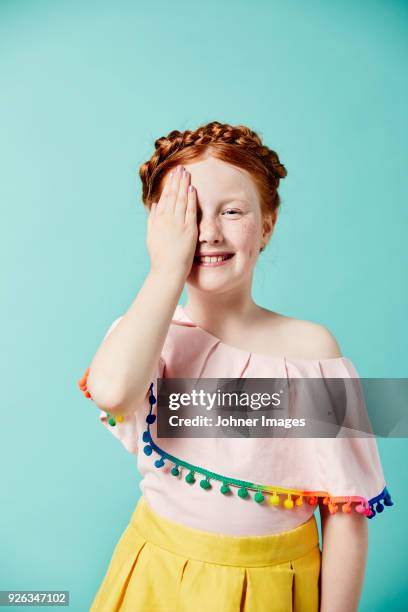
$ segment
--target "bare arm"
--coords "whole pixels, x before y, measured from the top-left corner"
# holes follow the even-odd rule
[[[147,243],[151,260],[151,270],[136,298],[124,316],[99,347],[92,360],[87,381],[87,388],[93,400],[100,408],[114,414],[129,415],[142,403],[147,393],[167,335],[173,313],[192,265],[197,243],[196,192],[188,190],[190,175],[182,176],[177,171],[173,177],[167,177],[159,202],[153,202],[149,215]]]
[[[357,612],[364,579],[368,547],[368,519],[354,510],[349,513],[342,512],[341,505],[337,513],[331,514],[327,506],[320,499],[319,504],[321,521],[322,541],[322,556],[320,586],[320,612]],[[326,328],[313,324],[311,330],[313,341],[313,349],[320,358],[336,358],[342,355],[336,340]]]
[[[119,413],[124,416],[134,411],[136,405],[140,405],[147,392],[167,335],[173,313],[184,285],[184,278],[180,276],[167,276],[150,271],[136,298],[126,313],[106,339],[102,343],[92,359],[87,385],[93,400],[102,409],[114,414]]]
[[[367,518],[353,510],[349,513],[344,513],[340,510],[335,514],[331,515],[327,507],[319,502],[322,532],[321,600],[320,607],[320,612],[357,612],[364,579],[368,547],[368,533]]]

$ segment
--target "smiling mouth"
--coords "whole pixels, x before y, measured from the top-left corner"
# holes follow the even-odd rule
[[[194,264],[199,266],[206,267],[216,267],[224,264],[231,259],[235,255],[232,253],[225,256],[209,257],[194,257]]]

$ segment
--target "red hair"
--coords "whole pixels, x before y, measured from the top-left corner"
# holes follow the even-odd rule
[[[140,166],[139,173],[142,183],[142,198],[144,204],[149,210],[153,202],[159,201],[163,186],[163,180],[168,171],[177,166],[205,159],[210,156],[243,169],[250,174],[257,188],[259,194],[262,214],[276,213],[281,201],[278,192],[280,179],[286,177],[287,173],[276,152],[263,144],[258,134],[243,125],[233,126],[215,121],[198,128],[194,131],[188,130],[182,132],[175,130],[155,141],[155,151],[151,158]]]

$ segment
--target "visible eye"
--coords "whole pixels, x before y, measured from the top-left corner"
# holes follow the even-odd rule
[[[223,214],[228,213],[236,214],[240,214],[241,212],[242,211],[230,209],[225,211],[224,210]]]

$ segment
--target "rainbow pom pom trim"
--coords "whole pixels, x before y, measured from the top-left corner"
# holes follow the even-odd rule
[[[258,503],[269,503],[275,506],[279,506],[283,495],[283,508],[290,509],[301,506],[304,502],[310,505],[317,505],[319,497],[323,497],[323,504],[327,505],[330,513],[335,514],[339,509],[337,504],[341,504],[341,508],[344,513],[351,513],[353,506],[355,511],[366,516],[371,519],[379,512],[383,512],[384,506],[393,506],[390,494],[386,488],[377,496],[369,500],[360,496],[333,497],[326,491],[311,491],[291,489],[270,485],[266,485],[240,480],[209,471],[204,468],[192,464],[168,453],[159,447],[154,441],[150,432],[150,425],[156,421],[156,415],[152,413],[156,399],[153,393],[153,382],[149,389],[149,396],[150,410],[146,418],[147,428],[143,433],[142,439],[145,444],[143,451],[148,456],[155,452],[160,456],[153,463],[158,468],[164,467],[166,461],[173,464],[170,474],[177,477],[180,475],[180,467],[189,470],[184,480],[189,484],[195,484],[197,475],[201,475],[200,486],[206,490],[214,488],[211,481],[219,481],[221,485],[219,492],[224,495],[232,493],[231,487],[236,488],[238,496],[243,499],[251,497],[250,491],[256,492],[253,496],[254,501]]]
[[[260,484],[241,480],[212,472],[200,466],[192,464],[166,452],[155,443],[150,432],[150,425],[156,421],[156,415],[152,413],[156,400],[153,391],[153,382],[149,388],[149,413],[146,417],[147,428],[142,435],[142,439],[145,444],[143,448],[144,453],[149,457],[154,452],[160,457],[154,460],[154,466],[161,469],[167,462],[173,465],[169,473],[176,477],[180,477],[183,467],[187,470],[185,481],[192,486],[196,481],[197,477],[201,478],[199,483],[201,488],[205,490],[213,489],[213,481],[218,481],[221,485],[218,491],[224,495],[233,495],[233,489],[237,489],[237,495],[242,499],[252,499],[258,503],[269,503],[274,506],[278,506],[282,503],[283,507],[289,510],[300,506],[304,503],[317,506],[319,498],[323,497],[323,504],[328,506],[329,511],[332,515],[338,512],[340,503],[342,512],[349,513],[354,510],[370,519],[383,511],[385,506],[395,505],[386,486],[379,494],[369,500],[360,496],[332,496],[326,491],[313,491],[290,489],[267,484]],[[90,371],[87,367],[83,376],[78,382],[78,386],[86,397],[92,399],[87,387],[87,378]],[[123,422],[124,417],[119,415],[114,416],[107,412],[109,425],[115,426],[117,422]],[[251,496],[250,491],[255,493]]]

